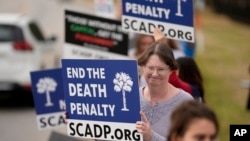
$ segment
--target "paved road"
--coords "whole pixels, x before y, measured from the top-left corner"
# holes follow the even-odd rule
[[[25,107],[19,108],[15,107],[17,108],[9,108],[1,109],[0,112],[0,140],[3,141],[48,141],[53,131],[56,132],[66,135],[66,128],[62,127],[52,130],[39,131],[37,128],[36,121],[36,116],[35,111],[33,108],[29,108]]]
[[[47,35],[56,34],[58,38],[58,44],[57,49],[59,54],[61,53],[64,40],[64,9],[74,10],[80,12],[89,12],[93,11],[93,5],[91,4],[92,0],[20,0],[16,1],[8,0],[0,0],[0,13],[11,12],[26,12],[31,15],[35,17],[40,22],[46,36]],[[37,127],[36,120],[36,115],[34,107],[29,107],[21,106],[15,103],[19,101],[12,100],[7,102],[0,101],[0,103],[8,103],[6,107],[0,106],[0,141],[48,141],[54,131],[66,135],[66,127],[62,127],[52,130],[39,131]]]

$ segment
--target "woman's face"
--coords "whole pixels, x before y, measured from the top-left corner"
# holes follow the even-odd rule
[[[165,64],[159,57],[160,56],[155,55],[151,55],[148,60],[148,61],[143,68],[143,73],[146,81],[148,85],[155,86],[164,84],[168,83],[168,78],[171,72],[171,71],[168,65]]]
[[[216,132],[216,128],[213,122],[207,119],[194,119],[196,120],[192,121],[186,130],[186,131],[183,137],[176,137],[178,138],[177,141],[215,141],[217,139]]]
[[[141,39],[139,43],[139,48],[140,52],[144,52],[150,45],[150,43],[151,45],[154,41],[153,37],[146,35],[144,35]]]

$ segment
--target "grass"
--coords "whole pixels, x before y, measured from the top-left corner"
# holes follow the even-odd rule
[[[220,15],[207,8],[203,16],[203,31],[205,43],[205,47],[203,51],[197,53],[195,58],[201,70],[202,74],[204,78],[205,90],[205,96],[207,103],[216,113],[218,117],[220,125],[220,130],[219,135],[220,141],[229,141],[229,130],[230,124],[250,124],[250,110],[248,111],[246,107],[248,96],[248,89],[242,88],[240,84],[242,80],[250,79],[249,75],[248,68],[250,64],[250,47],[249,43],[250,37],[250,25],[243,24],[239,22],[235,21],[224,15]]]

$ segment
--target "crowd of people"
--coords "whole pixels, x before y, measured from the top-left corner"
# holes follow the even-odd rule
[[[140,114],[142,120],[137,122],[136,125],[138,132],[142,134],[144,141],[184,141],[192,139],[195,140],[205,140],[203,139],[213,140],[217,138],[218,130],[218,123],[215,115],[212,110],[205,106],[205,102],[203,80],[201,73],[197,64],[193,58],[188,56],[175,56],[174,51],[179,48],[173,48],[168,39],[163,35],[159,29],[155,29],[153,36],[145,35],[148,39],[148,42],[140,41],[135,43],[143,43],[139,45],[145,50],[133,58],[137,59],[140,70],[140,79],[143,78],[144,82],[140,81],[140,96],[141,110]],[[182,124],[178,124],[180,120],[186,121]],[[206,129],[203,129],[204,126],[210,127]],[[188,101],[194,101],[192,102],[186,102]]]
[[[213,141],[217,139],[219,126],[215,113],[205,104],[205,91],[203,83],[203,77],[198,65],[195,60],[195,55],[197,46],[203,49],[202,22],[202,12],[204,9],[204,0],[196,0],[194,2],[195,16],[194,25],[199,37],[195,37],[199,42],[192,43],[170,39],[166,38],[160,29],[156,28],[154,31],[153,35],[139,34],[133,33],[130,39],[128,56],[133,59],[136,59],[138,63],[139,81],[140,89],[139,87],[140,96],[141,110],[140,114],[142,120],[137,122],[136,125],[138,132],[142,134],[144,141],[185,141],[196,140],[194,141],[208,140]],[[121,15],[117,18],[120,19]]]
[[[213,110],[206,105],[205,96],[205,91],[202,74],[195,60],[195,56],[196,46],[202,46],[201,43],[190,43],[166,38],[161,31],[162,30],[155,28],[153,35],[135,34],[133,42],[134,46],[130,47],[128,56],[138,61],[139,74],[140,96],[141,110],[140,114],[142,120],[137,122],[136,125],[138,132],[142,134],[144,141],[181,141],[198,140],[196,141],[207,140],[213,141],[218,138],[219,124]],[[195,16],[195,24],[197,32],[201,32],[202,26],[201,7],[196,8],[197,13]],[[203,6],[198,1],[196,6]]]
[[[214,141],[217,139],[219,128],[219,124],[216,116],[213,110],[206,105],[205,100],[205,93],[202,75],[194,56],[195,44],[186,43],[166,38],[160,30],[156,28],[153,35],[133,34],[133,38],[132,43],[129,48],[128,55],[131,59],[136,59],[138,63],[140,100],[141,112],[140,111],[141,121],[136,121],[136,128],[138,132],[142,134],[144,141],[200,141],[204,140],[209,141]],[[185,51],[184,44],[190,47],[190,51]],[[197,22],[199,27],[201,23],[200,14]],[[121,18],[120,12],[117,17]],[[120,6],[121,2],[117,4]]]
[[[187,56],[183,53],[181,49],[178,45],[177,41],[176,41],[172,39],[167,39],[160,30],[156,28],[154,32],[153,36],[149,35],[139,34],[138,35],[135,42],[135,48],[132,48],[129,54],[130,57],[134,59],[138,59],[143,53],[143,52],[149,48],[150,48],[150,44],[154,43],[155,42],[160,42],[165,44],[170,48],[173,53],[173,55],[178,67],[172,71],[169,77],[168,81],[173,85],[178,88],[180,88],[189,93],[196,99],[202,102],[205,102],[203,80],[202,75],[198,66],[193,57]],[[142,74],[142,68],[139,64],[139,82],[140,86],[143,86],[148,85],[147,84],[143,75]]]
[[[169,126],[169,118],[173,109],[179,104],[183,101],[192,99],[191,95],[181,89],[178,89],[168,82],[168,79],[172,71],[177,69],[177,64],[174,57],[172,50],[167,44],[160,41],[157,41],[150,45],[148,49],[143,52],[138,59],[138,64],[141,68],[143,77],[144,77],[147,85],[140,87],[140,97],[141,111],[142,121],[137,122],[137,126],[138,130],[143,136],[145,141],[165,141],[168,132]]]

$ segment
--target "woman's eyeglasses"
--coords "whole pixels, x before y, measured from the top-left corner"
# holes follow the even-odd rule
[[[146,71],[152,73],[155,71],[160,74],[164,74],[162,73],[167,72],[165,71],[169,69],[170,68],[162,67],[157,67],[149,66],[145,66]]]

